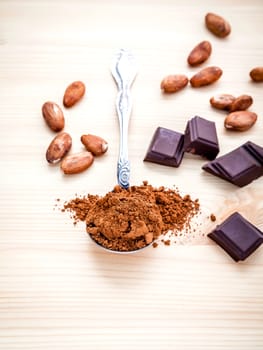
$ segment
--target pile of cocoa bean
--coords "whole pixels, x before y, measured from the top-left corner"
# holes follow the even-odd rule
[[[254,125],[257,119],[257,114],[247,110],[253,103],[253,97],[244,94],[235,98],[232,94],[221,94],[210,98],[210,102],[211,106],[217,109],[228,111],[229,113],[225,118],[224,125],[227,130],[242,131],[246,131]],[[193,88],[197,88],[215,83],[222,76],[223,71],[220,67],[214,66],[210,66],[202,69],[191,77],[190,79],[184,74],[172,74],[163,78],[161,82],[161,88],[164,93],[175,93],[181,90],[187,86],[189,82]],[[205,25],[208,30],[216,36],[220,38],[226,38],[231,32],[231,27],[228,21],[219,15],[212,13],[207,13],[205,17]],[[191,51],[187,57],[187,61],[190,66],[195,67],[200,65],[207,61],[212,52],[212,45],[209,41],[205,40],[196,45]],[[263,82],[263,67],[253,67],[249,73],[250,77],[253,82]]]
[[[65,118],[61,107],[57,103],[48,101],[43,104],[42,108],[42,112],[44,119],[51,130],[58,133],[52,140],[47,149],[46,154],[47,163],[54,164],[60,163],[60,167],[64,174],[74,174],[79,173],[89,168],[93,163],[94,157],[103,155],[108,149],[108,143],[100,136],[89,134],[85,134],[81,135],[80,140],[85,147],[86,150],[73,154],[68,154],[72,145],[72,138],[69,133],[63,131],[65,124]],[[84,83],[80,81],[75,81],[68,86],[64,92],[63,101],[64,107],[68,108],[72,107],[83,98],[86,89]]]

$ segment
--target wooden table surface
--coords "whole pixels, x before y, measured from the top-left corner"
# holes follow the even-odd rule
[[[156,0],[148,1],[130,0],[78,0],[8,1],[0,0],[0,165],[1,169],[0,198],[0,350],[21,349],[75,349],[113,350],[122,349],[180,350],[199,349],[254,350],[263,348],[263,246],[244,262],[236,263],[221,249],[206,237],[207,233],[231,213],[237,210],[263,231],[263,177],[243,188],[238,188],[200,170],[205,161],[198,157],[186,154],[180,167],[174,168],[142,162],[153,132],[160,126],[183,132],[188,119],[196,115],[212,120],[216,123],[222,155],[249,140],[263,146],[263,85],[250,82],[249,72],[252,68],[263,64],[263,4],[262,0],[202,1]],[[94,245],[86,234],[83,222],[74,226],[68,214],[55,209],[56,198],[60,198],[62,203],[78,194],[92,193],[102,195],[111,190],[116,183],[116,168],[119,141],[118,122],[115,109],[116,88],[109,69],[113,54],[121,47],[131,48],[139,61],[139,73],[132,89],[134,105],[129,130],[129,154],[132,167],[131,183],[139,185],[146,179],[155,186],[177,186],[180,191],[200,200],[202,212],[193,225],[198,225],[195,234],[191,232],[186,240],[168,247],[161,244],[157,249],[149,248],[137,254],[124,256],[105,252]],[[90,169],[78,175],[64,176],[58,166],[49,166],[45,159],[46,149],[54,135],[44,123],[41,112],[42,103],[49,100],[62,104],[64,90],[73,80],[83,80],[88,91],[82,101],[72,109],[64,110],[66,121],[65,130],[73,136],[72,154],[83,149],[79,139],[84,132],[103,136],[109,143],[108,153],[95,161]],[[191,49],[201,40],[209,40],[213,47],[212,56],[202,66],[217,65],[223,69],[223,76],[216,84],[196,90],[189,86],[177,94],[165,96],[160,91],[160,81],[167,74],[183,73],[190,77],[200,69],[187,66],[186,58]],[[225,114],[210,107],[209,100],[215,93],[250,94],[255,99],[251,109],[258,114],[258,121],[248,132],[234,133],[225,131],[223,124]],[[232,34],[226,39],[217,39],[204,27],[204,17],[207,12],[215,12],[225,17],[232,24]],[[214,224],[207,218],[213,212],[218,220]]]

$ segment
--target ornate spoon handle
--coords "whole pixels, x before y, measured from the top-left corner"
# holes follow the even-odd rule
[[[128,159],[128,130],[129,120],[131,112],[132,104],[130,91],[127,89],[119,92],[117,97],[116,106],[119,120],[120,134],[119,157],[117,165],[117,177],[119,185],[125,188],[129,188],[130,170],[130,163]]]
[[[135,60],[131,52],[126,50],[121,49],[116,56],[113,63],[112,70],[112,74],[115,79],[118,86],[119,91],[117,96],[116,105],[117,112],[119,120],[120,134],[119,157],[117,165],[117,178],[119,185],[126,189],[129,187],[130,171],[130,163],[128,159],[128,128],[132,107],[132,101],[131,97],[130,88],[136,76],[137,72],[137,65]]]

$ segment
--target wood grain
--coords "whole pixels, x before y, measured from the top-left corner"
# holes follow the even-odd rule
[[[263,284],[262,280],[263,248],[259,249],[244,262],[236,264],[221,249],[206,238],[206,234],[236,209],[263,231],[263,178],[241,189],[203,172],[201,168],[205,161],[186,154],[179,169],[143,163],[143,159],[153,133],[158,125],[183,132],[188,119],[197,114],[216,122],[222,155],[249,140],[263,146],[262,85],[250,82],[249,72],[253,67],[262,65],[263,4],[261,0],[204,1],[200,4],[195,1],[163,0],[139,1],[101,0],[93,1],[27,0],[7,1],[0,0],[0,144],[1,190],[0,216],[0,350],[23,349],[89,349],[196,350],[201,349],[258,350],[263,348]],[[154,185],[177,186],[180,191],[200,200],[202,212],[193,222],[193,231],[178,242],[168,247],[161,245],[156,249],[149,248],[135,255],[121,256],[100,251],[88,238],[83,224],[73,225],[68,214],[62,213],[55,206],[57,197],[63,201],[83,193],[104,194],[115,186],[119,136],[115,108],[116,88],[109,69],[112,56],[119,47],[127,47],[133,50],[139,61],[140,69],[132,90],[134,104],[129,130],[129,154],[132,167],[131,182],[137,185],[146,179]],[[58,167],[48,165],[45,159],[45,151],[54,135],[46,126],[41,114],[41,106],[46,101],[51,100],[61,105],[65,88],[74,80],[85,81],[87,92],[82,101],[71,109],[64,110],[66,121],[65,131],[70,132],[73,139],[73,152],[82,151],[80,136],[84,133],[98,134],[109,142],[109,150],[106,155],[97,159],[88,171],[74,176],[64,176]],[[192,48],[201,40],[209,40],[214,48],[206,65],[217,65],[223,69],[223,76],[215,85],[194,90],[189,86],[175,95],[162,95],[160,88],[161,79],[167,74],[185,74],[190,78],[198,69],[187,66],[187,57]],[[254,102],[250,109],[258,114],[258,121],[249,131],[242,133],[227,132],[223,127],[224,113],[211,109],[209,102],[210,97],[217,93],[246,94],[253,96]],[[219,13],[232,24],[231,36],[222,40],[213,36],[204,26],[204,16],[209,11]],[[218,217],[214,224],[207,218],[212,212]]]

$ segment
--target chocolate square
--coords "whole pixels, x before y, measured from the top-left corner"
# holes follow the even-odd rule
[[[230,216],[221,224],[217,226],[215,230],[207,235],[213,240],[231,256],[235,261],[244,260],[256,250],[263,242],[263,233],[258,228],[253,225],[241,215],[237,211]]]
[[[249,141],[248,142],[239,147],[232,151],[204,165],[202,169],[210,173],[228,181],[240,187],[242,187],[248,184],[259,177],[263,175],[263,148]]]
[[[215,123],[211,121],[205,119],[198,116],[195,117],[188,121],[185,132],[184,143],[184,151],[194,154],[197,154],[210,160],[214,160],[219,152],[219,148],[217,135]]]
[[[178,167],[180,164],[184,153],[183,148],[184,135],[180,133],[166,128],[158,127],[155,132],[152,139],[146,154],[144,161],[147,161],[173,167]]]

